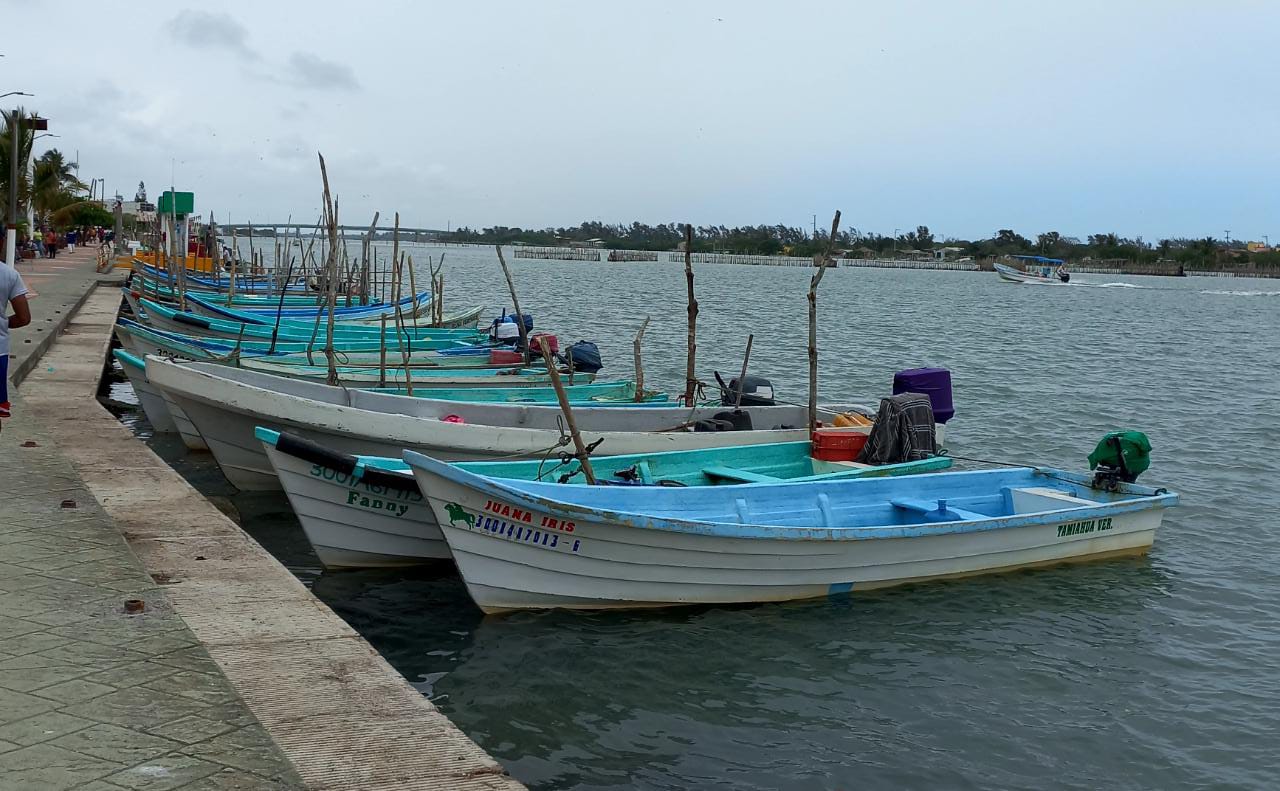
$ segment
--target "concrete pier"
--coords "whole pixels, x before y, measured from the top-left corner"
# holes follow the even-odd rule
[[[14,350],[44,348],[44,354],[24,353],[14,415],[0,434],[0,727],[0,788],[115,790],[122,788],[181,789],[515,789],[522,788],[281,565],[139,441],[94,399],[120,297],[116,288],[93,288],[98,277],[76,268],[76,255],[60,277],[32,283],[42,295],[32,301],[36,337],[16,331]],[[56,322],[44,322],[46,305],[75,305],[79,309]],[[78,283],[84,294],[70,297]]]

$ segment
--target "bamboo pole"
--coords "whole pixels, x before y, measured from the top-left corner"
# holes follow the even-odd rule
[[[327,221],[329,243],[326,269],[329,281],[327,335],[325,352],[328,363],[328,383],[334,386],[338,385],[338,380],[333,342],[336,300],[337,260],[338,207],[331,195],[324,158],[318,153],[323,185],[323,203]]]
[[[740,409],[743,396],[744,386],[744,380],[747,374],[748,367],[753,341],[753,334],[749,334],[741,372],[738,381],[737,393],[735,403],[735,411]]]
[[[393,283],[393,301],[395,305],[396,331],[397,340],[400,345],[405,380],[406,392],[409,396],[413,396],[413,384],[410,365],[409,348],[411,344],[408,330],[405,325],[402,309],[399,303],[403,281],[403,271],[404,255],[395,264]],[[403,329],[405,336],[402,341],[400,333]],[[398,214],[397,216],[397,232],[398,230]]]
[[[376,210],[372,221],[367,232],[364,237],[362,247],[361,276],[361,289],[362,304],[366,305],[370,304],[370,253],[372,246],[372,236],[375,231],[380,214]]]
[[[569,430],[575,449],[575,456],[579,462],[588,484],[595,485],[597,481],[590,462],[589,453],[580,435],[567,394],[561,381],[553,359],[545,336],[539,336],[539,344],[542,355],[546,363],[559,404]]]
[[[432,326],[440,327],[443,323],[443,296],[444,278],[442,274],[433,276],[431,311],[431,322]]]
[[[274,353],[277,341],[285,298],[287,292],[282,289],[279,294],[279,298],[277,308],[277,314],[274,324],[268,354]],[[290,255],[286,277],[291,276],[293,265],[293,257]],[[308,347],[308,362],[311,363],[310,354],[310,344]],[[314,333],[312,342],[314,344]]]
[[[407,268],[409,275],[410,287],[410,291],[413,298],[413,306],[411,314],[413,324],[415,331],[418,327],[417,314],[419,304],[417,294],[412,255],[408,255],[408,261]]]
[[[840,219],[840,213],[837,209],[833,218],[831,232],[826,249],[819,260],[815,260],[816,270],[812,277],[808,295],[808,319],[809,327],[808,350],[809,374],[808,424],[810,437],[817,427],[817,390],[818,384],[817,361],[817,314],[816,291],[830,263],[830,258]]]
[[[428,263],[431,277],[432,287],[432,325],[439,326],[443,321],[443,284],[444,280],[442,271],[444,256],[443,252],[437,265],[429,256]]]
[[[379,383],[379,387],[386,387],[387,354],[386,339],[386,329],[387,315],[384,311],[380,317],[380,344],[379,367],[380,374]]]
[[[515,311],[518,331],[524,356],[523,361],[525,365],[529,364],[531,351],[529,347],[526,328],[513,280],[500,245],[494,245],[507,282]]]
[[[634,402],[640,402],[644,401],[644,375],[641,352],[642,340],[651,318],[647,316],[633,340],[633,351],[635,382],[635,391]]]
[[[694,278],[691,255],[692,251],[692,224],[685,224],[685,273],[687,289],[687,312],[688,313],[686,379],[684,394],[684,401],[686,405],[693,405],[696,384],[695,371],[696,349],[696,321],[699,309],[694,290]]]

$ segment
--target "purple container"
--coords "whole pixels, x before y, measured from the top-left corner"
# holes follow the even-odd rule
[[[930,399],[936,422],[943,425],[954,416],[950,370],[943,368],[919,368],[900,371],[895,374],[892,391],[894,395],[911,392],[927,395]]]

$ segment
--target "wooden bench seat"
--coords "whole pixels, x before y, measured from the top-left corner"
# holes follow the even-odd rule
[[[777,482],[784,479],[773,476],[765,475],[719,465],[714,465],[702,468],[702,473],[710,478],[745,483]]]

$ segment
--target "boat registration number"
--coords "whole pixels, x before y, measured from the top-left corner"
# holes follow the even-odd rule
[[[1057,527],[1057,537],[1065,537],[1104,531],[1112,529],[1112,518],[1101,518],[1064,524]]]
[[[450,526],[461,525],[472,531],[479,532],[518,543],[527,544],[547,549],[577,554],[581,546],[581,540],[548,529],[518,522],[511,518],[505,518],[485,513],[475,513],[452,501],[445,506]],[[533,521],[530,512],[513,509],[513,516],[524,516],[529,521]]]

